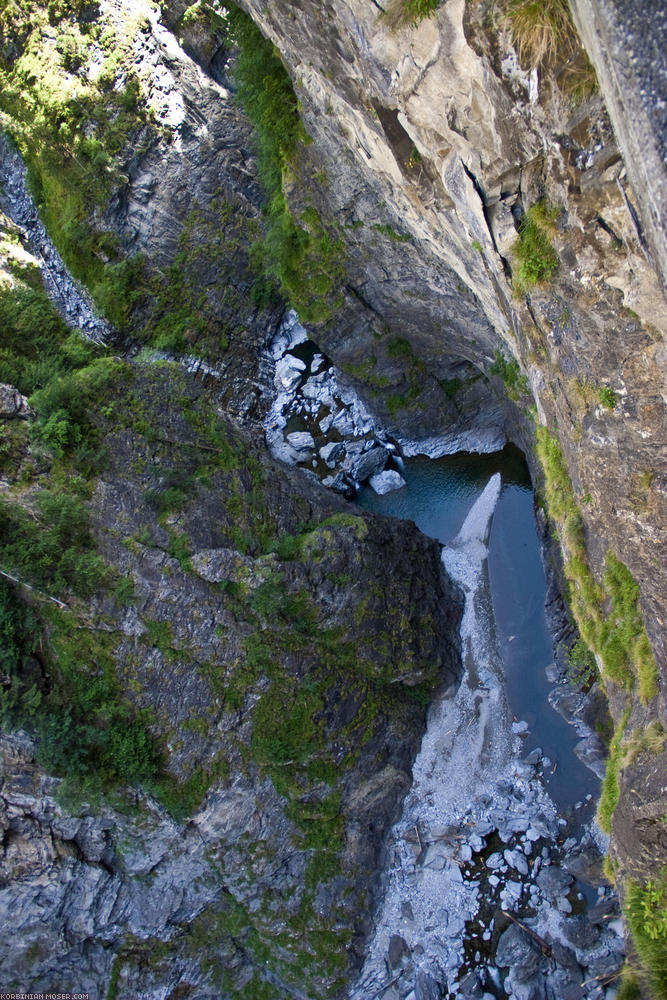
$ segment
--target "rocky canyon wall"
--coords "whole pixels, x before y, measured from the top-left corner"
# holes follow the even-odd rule
[[[131,823],[108,810],[101,820],[53,824],[51,787],[21,739],[3,744],[7,767],[20,777],[4,786],[6,875],[28,893],[29,921],[42,879],[58,887],[71,948],[61,959],[74,970],[86,951],[91,993],[113,973],[119,996],[130,995],[136,969],[147,982],[209,982],[192,956],[212,957],[218,934],[227,949],[217,964],[232,971],[227,990],[276,989],[297,996],[306,979],[291,966],[290,943],[304,930],[311,987],[337,989],[338,967],[317,972],[321,956],[341,946],[329,936],[334,890],[350,900],[340,920],[360,944],[367,928],[349,916],[365,906],[352,898],[353,872],[370,880],[382,837],[404,789],[423,718],[409,689],[394,699],[393,678],[379,679],[392,694],[389,716],[372,716],[367,736],[354,730],[354,691],[337,715],[325,690],[309,691],[322,710],[322,740],[340,729],[350,732],[350,779],[334,788],[324,764],[306,789],[282,781],[293,811],[284,812],[269,781],[290,758],[255,756],[253,710],[292,696],[301,682],[293,648],[279,652],[293,687],[279,690],[251,636],[265,634],[280,587],[295,599],[294,614],[361,646],[382,632],[380,607],[404,609],[392,618],[392,646],[414,666],[413,687],[434,655],[448,677],[456,675],[456,653],[447,644],[457,616],[455,595],[429,606],[430,622],[416,621],[407,601],[424,599],[414,561],[431,566],[433,594],[441,597],[436,552],[415,536],[366,538],[365,520],[348,522],[341,504],[270,465],[268,482],[258,471],[268,460],[248,444],[265,404],[262,353],[285,304],[257,293],[252,248],[267,226],[250,125],[235,103],[228,63],[233,51],[214,18],[190,16],[187,3],[143,4],[106,0],[40,26],[40,38],[3,26],[4,118],[39,181],[46,222],[86,178],[91,136],[112,151],[102,171],[109,185],[81,206],[78,243],[92,246],[95,269],[80,275],[101,297],[110,290],[122,346],[182,354],[193,348],[214,368],[209,397],[172,375],[140,375],[132,400],[117,389],[116,407],[139,412],[137,427],[115,428],[102,419],[113,471],[91,486],[94,526],[108,562],[135,583],[128,611],[108,600],[93,609],[116,640],[115,659],[136,709],[152,708],[176,781],[202,777],[222,786],[182,832],[154,805],[141,804]],[[598,75],[599,91],[576,41],[552,61],[517,57],[511,28],[494,3],[449,0],[417,25],[406,20],[401,3],[245,1],[243,5],[279,51],[291,77],[306,134],[282,169],[282,186],[295,221],[339,246],[333,304],[312,327],[313,336],[392,431],[446,451],[465,429],[481,441],[504,434],[522,445],[557,526],[570,591],[582,631],[597,650],[612,711],[637,751],[620,771],[620,800],[612,821],[612,857],[620,887],[629,877],[643,882],[666,862],[664,748],[645,749],[637,735],[665,719],[665,305],[659,274],[664,274],[664,176],[658,164],[663,136],[649,89],[616,25],[628,23],[624,6],[576,0],[575,18]],[[40,150],[56,139],[46,107],[72,125],[60,93],[87,101],[101,65],[113,82],[98,89],[109,120],[94,103],[76,125],[77,156],[63,153],[60,191]],[[164,904],[165,934],[134,908],[142,890],[171,880],[172,838],[197,863],[202,892],[184,886]],[[236,677],[237,704],[199,720],[216,680],[205,673],[223,638],[216,627],[227,629],[223,659],[231,681],[252,651],[258,675]],[[552,251],[549,280],[532,285],[522,278],[518,226],[530,210]],[[345,801],[344,872],[313,864],[335,795]],[[161,509],[156,495],[184,488],[173,462],[193,477],[203,468],[225,499],[225,516],[206,481],[184,508]],[[349,565],[359,566],[372,598],[363,627],[354,615]],[[86,871],[92,926],[76,925],[73,872]],[[212,405],[246,423],[223,441],[201,416]],[[271,539],[257,534],[258,520],[300,539],[291,553],[271,552]],[[237,782],[212,772],[219,732],[230,745]],[[392,574],[407,581],[397,592],[379,564],[382,540],[399,548]],[[15,974],[33,964],[45,984],[37,942],[27,934]],[[109,125],[123,121],[117,95],[141,94],[120,137]],[[266,979],[260,940],[270,925],[277,956]],[[659,669],[641,644],[634,585],[639,587],[641,613]],[[613,633],[631,632],[635,660],[623,643],[610,673]],[[371,855],[363,854],[360,829],[378,816]],[[383,725],[406,743],[397,760],[382,740]],[[59,83],[36,72],[47,54],[59,68]],[[409,637],[423,626],[434,643],[412,648],[401,630]],[[320,594],[317,612],[299,605],[302,590]],[[625,605],[607,578],[614,569],[625,586]],[[252,855],[254,889],[238,875]],[[76,266],[76,251],[60,231],[63,254]],[[18,95],[42,92],[42,103],[26,107]],[[322,663],[334,653],[318,645],[308,653]],[[161,428],[175,446],[173,454],[150,428]],[[18,470],[7,488],[24,496]],[[223,468],[206,469],[212,448]],[[323,825],[313,833],[308,807]],[[173,719],[188,725],[177,739]]]

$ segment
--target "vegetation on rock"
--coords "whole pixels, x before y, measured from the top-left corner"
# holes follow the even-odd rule
[[[643,886],[632,882],[626,887],[625,914],[631,933],[633,943],[641,962],[655,1000],[666,1000],[667,996],[667,869],[664,868],[656,874],[655,880],[650,880]]]
[[[524,215],[519,226],[519,235],[512,247],[512,254],[518,263],[513,278],[514,293],[520,297],[533,286],[546,283],[555,275],[559,265],[558,257],[550,241],[550,235],[560,211],[559,207],[540,201],[531,206]]]
[[[403,20],[407,23],[416,26],[423,20],[433,15],[436,11],[440,4],[441,0],[403,0]]]
[[[544,471],[546,499],[549,512],[561,530],[561,540],[567,559],[565,565],[569,602],[583,639],[596,654],[603,668],[603,679],[629,691],[637,684],[640,699],[646,705],[658,693],[658,677],[657,668],[643,622],[639,605],[639,587],[628,569],[610,550],[607,554],[601,583],[597,580],[591,570],[585,545],[583,522],[558,441],[544,426],[536,431],[537,453]],[[611,817],[618,800],[618,774],[624,763],[625,748],[620,745],[628,717],[627,712],[616,730],[612,741],[598,814],[600,823],[606,829],[610,829]]]
[[[498,375],[504,382],[507,392],[508,397],[516,402],[521,396],[529,393],[529,385],[527,377],[522,374],[518,361],[516,359],[508,360],[501,350],[496,350],[494,362],[489,369],[489,373],[493,375]]]
[[[116,236],[98,224],[111,194],[122,181],[119,156],[130,143],[139,146],[150,141],[156,132],[134,73],[129,41],[136,26],[128,25],[128,39],[122,40],[112,31],[104,31],[96,18],[80,15],[93,9],[89,3],[13,3],[3,15],[3,44],[0,53],[0,106],[4,126],[10,131],[28,166],[30,181],[47,229],[73,274],[87,286],[99,306],[113,323],[124,328],[141,293],[142,260],[125,258]],[[95,73],[84,70],[94,50],[103,63]]]
[[[234,4],[229,4],[227,18],[229,36],[239,49],[233,71],[238,88],[238,98],[255,129],[259,174],[267,195],[266,214],[266,235],[253,246],[254,263],[265,282],[256,286],[254,295],[259,300],[277,289],[290,301],[304,322],[315,323],[330,318],[339,294],[338,287],[343,276],[342,243],[329,233],[314,208],[307,209],[298,221],[292,217],[284,192],[284,186],[293,164],[297,143],[308,140],[298,113],[298,103],[291,81],[273,44],[263,36],[251,18]]]

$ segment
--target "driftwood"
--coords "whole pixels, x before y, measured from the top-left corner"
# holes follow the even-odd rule
[[[503,915],[510,919],[514,923],[522,929],[529,936],[538,943],[543,954],[548,957],[551,957],[552,953],[552,948],[546,940],[542,938],[524,923],[510,913],[504,910],[502,910]]]

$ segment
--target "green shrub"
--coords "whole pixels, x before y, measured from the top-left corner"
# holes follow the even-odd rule
[[[0,579],[0,672],[12,678],[17,676],[22,660],[30,654],[37,640],[39,629],[37,619],[31,610],[18,599],[14,590],[8,583]]]
[[[267,196],[265,238],[253,246],[252,261],[261,277],[256,294],[264,300],[272,289],[281,291],[306,322],[320,322],[330,317],[344,273],[342,258],[343,244],[326,231],[316,211],[311,208],[302,213],[303,227],[292,218],[283,191],[283,179],[294,157],[297,143],[306,139],[291,81],[274,46],[261,33],[250,17],[233,3],[228,5],[229,33],[240,51],[233,67],[238,90],[238,97],[255,129],[259,174]]]
[[[600,403],[612,411],[617,403],[617,396],[614,390],[610,387],[604,387],[600,389],[598,394]]]
[[[406,338],[396,336],[391,338],[387,343],[387,354],[389,358],[396,359],[409,359],[413,357],[413,350],[411,344]]]
[[[554,277],[559,265],[558,257],[550,241],[550,234],[560,209],[545,202],[538,202],[529,208],[523,217],[519,226],[519,235],[512,247],[512,253],[518,264],[515,270],[513,282],[516,296],[521,296],[533,286],[546,283]]]
[[[594,655],[583,639],[579,636],[568,652],[568,674],[573,683],[588,688],[597,680],[597,667]]]
[[[69,494],[44,490],[36,495],[36,517],[31,516],[19,506],[0,499],[0,565],[24,581],[51,592],[60,593],[69,589],[81,596],[88,596],[97,590],[105,577],[104,561],[93,552],[93,541],[89,532],[87,512],[80,500]]]
[[[418,25],[423,20],[432,16],[440,5],[441,0],[403,0],[403,20],[407,23],[414,25]]]

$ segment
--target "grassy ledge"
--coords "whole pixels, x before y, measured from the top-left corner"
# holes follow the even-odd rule
[[[658,693],[658,676],[657,667],[643,623],[639,601],[639,587],[628,569],[611,550],[607,553],[601,582],[596,579],[591,569],[586,550],[583,521],[559,443],[545,426],[536,430],[536,450],[544,472],[546,500],[549,513],[558,526],[564,554],[569,603],[583,639],[597,656],[605,683],[612,683],[629,692],[637,686],[642,703],[647,704]],[[625,754],[620,742],[630,713],[626,712],[614,735],[611,746],[599,809],[599,824],[606,830],[610,829],[611,817],[618,801],[618,775],[625,762]]]

